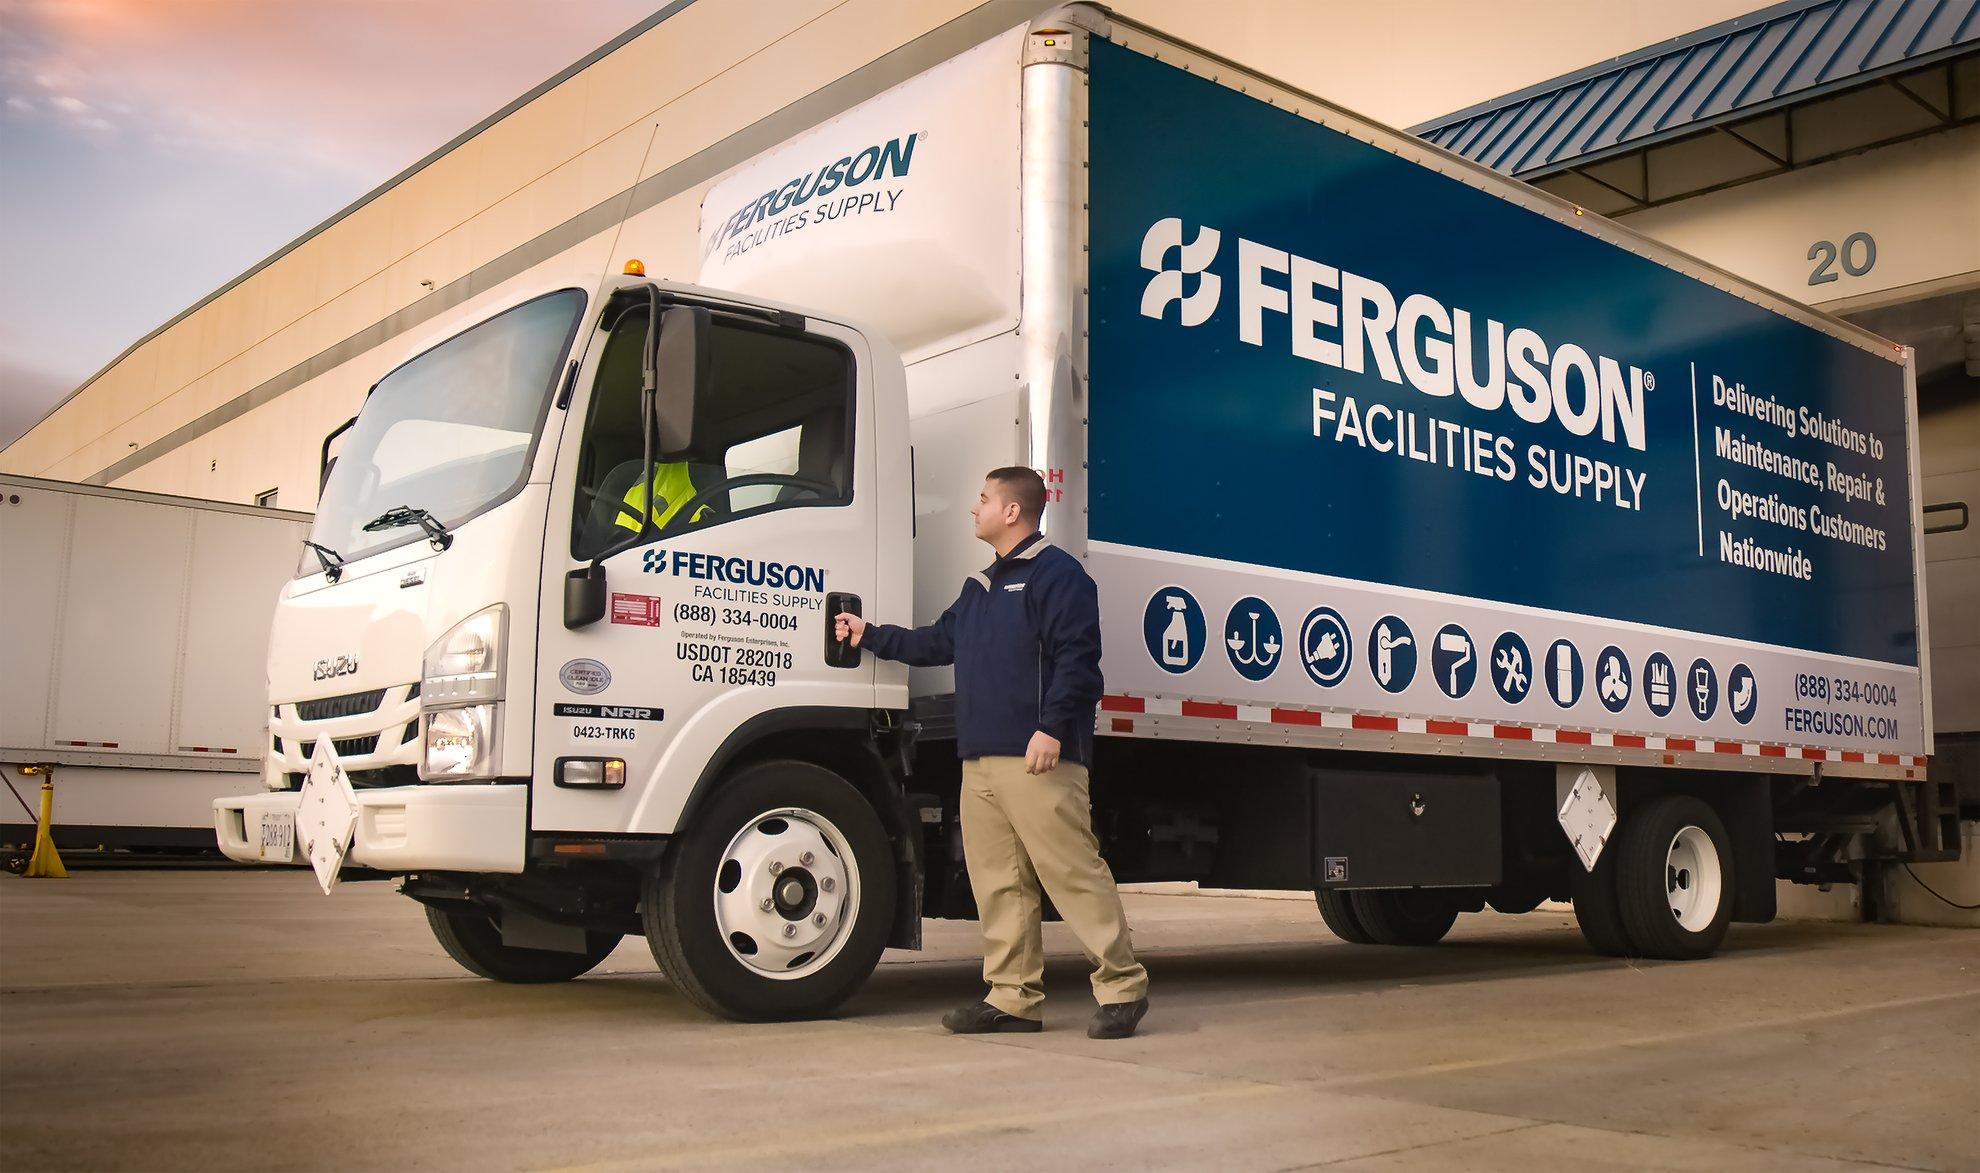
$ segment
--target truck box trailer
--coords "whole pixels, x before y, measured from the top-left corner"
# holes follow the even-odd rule
[[[273,697],[314,756],[269,769],[264,793],[215,805],[221,841],[238,858],[289,858],[290,833],[321,879],[399,875],[451,955],[485,977],[547,981],[585,973],[627,932],[647,935],[664,970],[699,1005],[743,1019],[824,1013],[852,993],[886,945],[917,945],[921,915],[972,916],[957,827],[952,673],[881,663],[833,639],[836,612],[928,623],[987,560],[965,515],[988,468],[1034,466],[1049,484],[1045,537],[1083,559],[1100,587],[1106,683],[1094,763],[1094,821],[1118,878],[1313,890],[1328,926],[1356,943],[1432,943],[1464,912],[1569,899],[1597,950],[1667,958],[1709,955],[1732,920],[1769,920],[1777,877],[1827,883],[1876,858],[1943,858],[1959,841],[1950,798],[1924,781],[1931,736],[1921,597],[1915,420],[1908,353],[1532,189],[1099,9],[1077,4],[1014,29],[736,166],[703,196],[697,284],[648,279],[636,258],[665,226],[645,218],[484,293],[445,324],[363,360],[376,382],[331,471],[313,533],[325,560],[285,588],[270,654]],[[670,510],[657,522],[636,502],[657,485]],[[354,760],[346,736],[381,739]]]
[[[213,848],[212,802],[252,784],[262,770],[267,742],[267,637],[277,598],[293,574],[310,515],[0,474],[0,770],[14,794],[0,820],[6,843],[32,841],[34,786],[17,772],[22,765],[51,765],[55,791],[53,834],[58,847]]]

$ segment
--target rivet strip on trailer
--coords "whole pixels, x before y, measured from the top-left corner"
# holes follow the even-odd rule
[[[1106,694],[1099,705],[1103,713],[1230,720],[1286,726],[1390,732],[1652,750],[1782,758],[1862,764],[1926,766],[1927,757],[1721,740],[1591,731],[1488,722],[1387,716],[1373,714],[1116,694]],[[1114,733],[1133,733],[1132,717],[1114,716],[1108,730]]]

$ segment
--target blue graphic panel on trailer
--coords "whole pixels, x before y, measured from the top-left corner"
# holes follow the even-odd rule
[[[1896,363],[1466,184],[1201,77],[1097,39],[1091,48],[1091,537],[1095,540],[1906,665],[1917,664],[1903,369]],[[1578,653],[1601,701],[1618,713],[1643,687],[1635,662],[1608,676]],[[1646,706],[1683,691],[1696,711],[1693,681],[1671,675]],[[1514,702],[1495,662],[1484,663],[1498,695]],[[1551,678],[1553,665],[1524,664],[1528,684]],[[1542,648],[1556,637],[1534,626],[1526,633]]]

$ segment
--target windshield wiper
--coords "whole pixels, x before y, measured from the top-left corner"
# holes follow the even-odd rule
[[[336,582],[341,576],[341,572],[346,560],[335,550],[327,546],[305,539],[302,543],[316,554],[323,567],[324,575],[329,582]]]
[[[451,533],[429,512],[422,508],[401,505],[389,509],[363,526],[364,532],[376,532],[416,524],[423,528],[435,550],[444,550],[450,547],[453,539]]]

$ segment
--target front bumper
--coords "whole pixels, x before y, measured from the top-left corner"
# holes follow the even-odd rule
[[[359,814],[348,862],[394,874],[426,870],[519,874],[524,870],[528,833],[528,787],[522,783],[497,784],[439,784],[362,789],[355,792]],[[299,792],[282,791],[216,800],[214,818],[219,846],[231,860],[260,863],[261,820],[266,813],[285,810],[293,814],[300,804]],[[295,862],[306,863],[299,843],[294,853]]]

